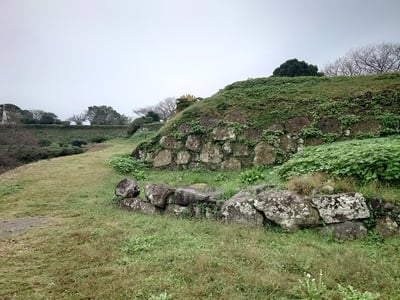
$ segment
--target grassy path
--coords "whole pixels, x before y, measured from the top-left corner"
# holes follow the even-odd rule
[[[23,233],[0,240],[0,299],[297,299],[303,297],[305,291],[300,288],[299,279],[304,278],[304,271],[317,277],[322,269],[322,279],[328,288],[322,294],[330,299],[341,299],[336,284],[351,285],[361,291],[367,290],[381,294],[381,299],[400,299],[400,239],[391,239],[383,243],[377,243],[371,238],[362,241],[341,243],[309,231],[290,234],[222,225],[211,221],[177,220],[165,217],[134,214],[116,208],[110,204],[115,186],[124,177],[115,174],[104,163],[112,154],[129,152],[134,147],[126,141],[112,142],[109,147],[95,152],[43,161],[27,165],[0,176],[0,221],[31,216],[41,216],[42,222]]]

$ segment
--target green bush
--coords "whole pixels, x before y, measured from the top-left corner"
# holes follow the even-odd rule
[[[42,147],[46,147],[50,145],[51,145],[51,141],[49,139],[45,138],[41,139],[38,141],[39,146]]]
[[[135,159],[129,154],[118,154],[120,155],[115,155],[111,157],[108,161],[108,165],[115,171],[120,174],[130,174],[134,175],[137,180],[140,180],[145,179],[144,170],[148,168],[147,167],[144,162]]]
[[[287,179],[294,175],[308,174],[318,172],[326,173],[334,176],[351,177],[364,181],[378,180],[383,181],[396,181],[400,180],[400,136],[393,136],[391,137],[348,141],[344,142],[340,142],[313,147],[306,147],[300,152],[296,154],[288,161],[282,165],[279,171],[280,178]]]
[[[101,143],[107,140],[108,139],[104,136],[95,136],[91,138],[90,137],[90,142],[95,143]]]
[[[75,154],[79,154],[83,152],[82,148],[68,144],[65,144],[53,143],[47,147],[46,150],[48,151],[40,158],[51,158],[55,157],[71,155]]]
[[[69,144],[71,144],[73,146],[82,147],[80,146],[85,145],[87,144],[87,140],[83,139],[85,138],[79,137],[74,137],[70,139]]]

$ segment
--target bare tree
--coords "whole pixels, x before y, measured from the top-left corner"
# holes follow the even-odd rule
[[[79,114],[74,114],[73,116],[68,119],[68,120],[76,123],[76,125],[82,125],[87,119],[87,112],[83,112]]]
[[[348,76],[352,76],[374,74],[378,74],[388,72],[395,72],[400,71],[400,43],[382,43],[377,45],[372,45],[352,50],[343,57],[338,59],[332,63],[326,65],[324,69],[324,74],[328,76],[337,76],[341,75]]]
[[[172,116],[176,114],[176,99],[173,97],[168,97],[158,103],[155,107],[155,112],[159,115],[162,120],[167,120],[171,118]]]
[[[176,112],[176,98],[172,97],[168,97],[153,106],[148,106],[143,108],[133,109],[133,111],[136,115],[141,116],[146,116],[149,112],[153,112],[158,114],[160,118],[160,119],[165,121],[171,118]]]
[[[45,111],[41,110],[36,110],[32,109],[31,111],[30,109],[30,113],[32,114],[33,119],[39,121],[41,118],[45,113]]]

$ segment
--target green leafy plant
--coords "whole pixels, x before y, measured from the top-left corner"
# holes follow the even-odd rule
[[[374,300],[379,298],[379,293],[375,294],[372,293],[367,291],[363,292],[361,292],[356,289],[350,285],[347,288],[342,286],[339,283],[338,288],[339,292],[342,296],[343,298],[341,299],[346,300]]]
[[[381,135],[388,135],[395,134],[400,132],[400,115],[395,114],[387,112],[379,116],[378,119],[380,125],[379,130]]]
[[[306,174],[320,172],[329,174],[333,176],[352,177],[365,182],[373,180],[388,181],[395,181],[400,179],[400,138],[395,136],[394,137],[380,138],[364,140],[357,140],[328,144],[315,147],[306,147],[300,152],[296,154],[280,168],[279,174],[282,178],[286,179],[294,175]]]
[[[153,236],[149,236],[147,237],[135,237],[131,238],[124,243],[122,247],[122,251],[126,254],[129,255],[136,255],[139,253],[148,251],[152,248],[153,244],[154,238]]]
[[[303,138],[318,137],[322,137],[323,135],[323,133],[318,128],[312,127],[309,127],[301,129],[300,134]]]
[[[263,173],[262,168],[254,168],[250,169],[240,173],[240,181],[243,183],[248,184],[252,184],[260,181],[264,179],[265,177]]]
[[[284,132],[280,130],[274,131],[268,130],[264,130],[262,134],[261,139],[266,142],[270,145],[274,145],[275,143],[279,141],[279,139],[278,137],[284,134]]]
[[[322,280],[322,275],[323,277],[322,271],[320,271],[318,280],[315,279],[312,275],[308,273],[304,273],[304,275],[303,279],[299,279],[299,285],[297,288],[299,295],[303,299],[310,299],[314,300],[325,299],[324,295],[327,291],[327,288],[325,284]]]
[[[359,117],[354,115],[345,115],[339,118],[342,124],[342,128],[344,129],[348,129],[352,126],[351,125],[355,124],[359,121]]]
[[[118,154],[120,155],[115,155],[111,157],[108,161],[108,165],[115,171],[118,173],[123,174],[130,174],[134,175],[137,180],[141,180],[145,179],[144,169],[148,169],[147,168],[144,162],[135,159],[131,156],[128,154]]]

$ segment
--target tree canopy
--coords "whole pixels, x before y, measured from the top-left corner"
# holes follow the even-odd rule
[[[37,124],[60,124],[61,122],[55,113],[47,112],[40,110],[24,110],[15,105],[11,104],[5,104],[0,106],[0,115],[3,116],[3,109],[5,108],[7,120],[4,121],[12,123]]]
[[[129,119],[125,116],[120,114],[112,108],[113,107],[102,105],[104,106],[92,106],[88,107],[87,116],[87,120],[91,121],[91,125],[123,125],[127,124],[128,120]]]
[[[304,61],[300,61],[296,59],[290,59],[285,62],[273,71],[273,76],[285,77],[306,76],[322,76],[323,74],[318,72],[318,67],[314,65],[309,64]]]

